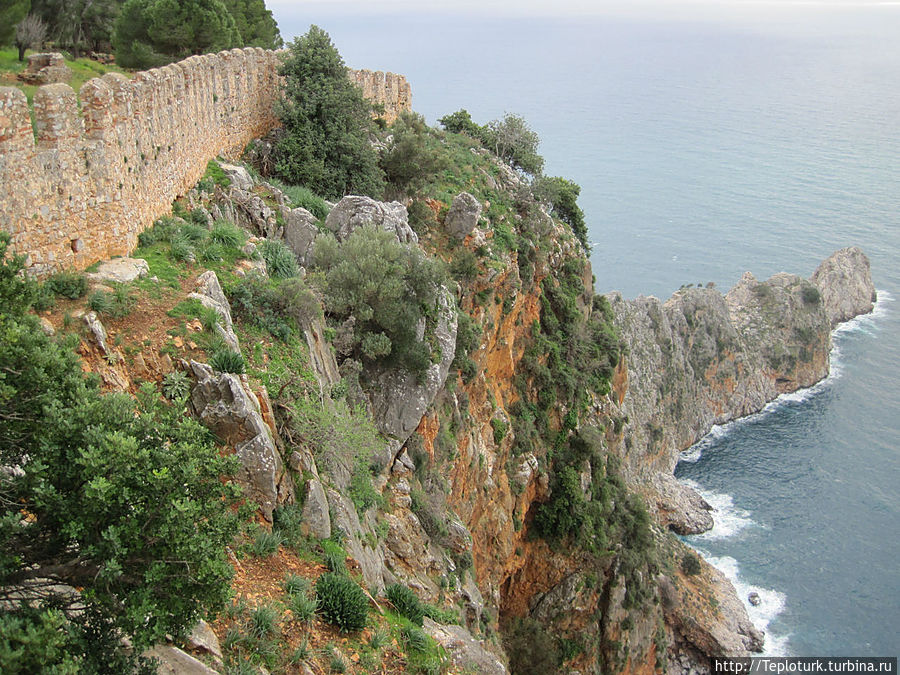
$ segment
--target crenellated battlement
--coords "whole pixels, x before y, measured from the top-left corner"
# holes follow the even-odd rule
[[[273,108],[280,91],[277,53],[257,48],[245,48],[189,58],[174,64],[136,74],[132,80],[114,72],[84,83],[78,95],[65,83],[41,86],[34,95],[34,124],[22,90],[0,86],[0,229],[11,233],[14,251],[27,255],[30,271],[39,275],[70,267],[83,268],[98,260],[129,253],[136,245],[138,234],[169,209],[173,200],[197,183],[211,158],[239,153],[250,140],[264,135],[279,123]],[[387,117],[409,108],[409,86],[401,76],[352,70],[349,77],[361,85],[368,98],[384,104]]]

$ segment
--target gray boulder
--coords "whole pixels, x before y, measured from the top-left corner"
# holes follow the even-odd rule
[[[871,276],[869,259],[859,247],[850,247],[838,251],[821,263],[810,280],[818,289],[828,317],[832,327],[859,315],[871,312],[873,308],[876,292]]]
[[[336,490],[328,489],[327,493],[329,506],[333,514],[332,528],[341,529],[346,536],[343,545],[349,556],[359,564],[367,588],[375,594],[383,592],[386,578],[391,579],[390,575],[385,566],[385,552],[384,545],[379,542],[374,549],[366,543],[365,531],[353,503]]]
[[[215,272],[210,270],[199,276],[197,290],[191,293],[189,297],[200,301],[203,305],[216,311],[219,315],[221,320],[216,326],[216,330],[232,350],[240,351],[238,340],[233,328],[233,323],[229,303],[223,291]]]
[[[385,457],[385,467],[389,466],[396,454],[417,427],[424,413],[446,381],[455,353],[458,320],[453,295],[444,287],[440,297],[439,318],[435,333],[436,340],[442,354],[440,362],[430,365],[420,383],[415,375],[402,368],[385,368],[373,373],[370,394],[374,419],[380,430],[391,442],[389,457]]]
[[[482,205],[474,196],[466,192],[462,192],[454,198],[445,218],[445,226],[449,234],[460,240],[465,238],[476,227],[482,211]]]
[[[286,207],[281,210],[284,218],[284,239],[287,246],[292,250],[301,266],[308,267],[312,260],[313,245],[316,237],[319,233],[316,216],[304,208],[297,208],[291,209]]]
[[[332,531],[328,503],[323,486],[318,479],[310,479],[307,483],[307,491],[302,513],[303,522],[301,526],[304,535],[322,539],[330,537]]]
[[[142,653],[144,656],[153,659],[157,659],[159,663],[157,672],[161,675],[217,675],[218,671],[214,670],[176,647],[165,645],[158,645]]]
[[[485,675],[507,675],[508,671],[498,657],[487,650],[464,628],[458,625],[441,625],[426,617],[424,621],[424,630],[429,635],[442,647],[446,650],[451,660],[456,667],[466,672],[473,672]]]
[[[241,166],[229,164],[221,161],[217,163],[230,181],[233,188],[244,191],[250,191],[253,187],[254,181],[247,169]]]
[[[395,234],[400,243],[418,244],[418,237],[409,225],[406,207],[398,202],[380,202],[368,197],[351,195],[342,198],[328,214],[324,225],[341,241],[347,239],[355,230],[364,225],[370,224]]]
[[[216,373],[207,365],[191,361],[190,365],[196,379],[191,395],[191,405],[198,419],[215,433],[221,442],[232,447],[242,464],[237,479],[245,486],[247,498],[258,504],[265,518],[271,522],[274,507],[293,498],[293,491],[290,479],[286,473],[271,430],[262,417],[257,397],[246,387],[237,375],[225,373]]]
[[[95,271],[86,275],[90,281],[98,283],[109,281],[117,283],[128,283],[148,275],[149,271],[149,266],[146,260],[136,258],[122,257],[109,260],[101,263]]]

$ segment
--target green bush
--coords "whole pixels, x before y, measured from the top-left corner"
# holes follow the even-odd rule
[[[804,285],[801,293],[802,295],[803,302],[810,305],[818,305],[821,299],[821,295],[819,291],[815,286],[808,284],[809,285]]]
[[[387,197],[392,198],[419,193],[440,172],[446,168],[446,162],[438,146],[432,146],[429,142],[430,131],[421,115],[410,111],[403,111],[391,126],[390,140],[381,155],[379,162],[388,184]]]
[[[338,199],[347,194],[363,194],[379,198],[383,190],[383,180],[377,162],[377,155],[370,142],[370,136],[374,131],[371,103],[365,100],[360,89],[347,78],[344,62],[327,33],[317,26],[311,26],[309,32],[291,42],[279,73],[284,77],[284,91],[277,112],[283,124],[284,132],[275,148],[275,168],[278,175],[287,182],[306,186],[329,199]]]
[[[39,328],[37,318],[27,312],[34,295],[33,283],[20,277],[22,258],[5,256],[8,238],[0,234],[0,373],[17,373],[0,387],[0,457],[5,465],[20,467],[4,477],[0,512],[0,587],[17,591],[8,595],[2,616],[69,605],[72,599],[65,587],[84,588],[78,599],[84,611],[65,615],[65,627],[56,626],[59,614],[12,625],[3,622],[0,633],[44,633],[39,639],[48,646],[60,635],[67,642],[63,650],[77,661],[81,672],[133,672],[119,662],[122,636],[128,636],[138,654],[148,645],[191,629],[200,615],[218,612],[228,599],[233,571],[225,552],[247,510],[234,511],[241,493],[236,485],[223,479],[237,472],[237,458],[221,456],[209,431],[184,413],[183,406],[168,405],[152,385],[143,384],[136,396],[100,393],[98,378],[84,378],[72,341],[50,339]],[[47,671],[62,659],[38,656]],[[35,576],[53,581],[36,587],[28,581]],[[22,526],[22,512],[29,513],[27,527]],[[16,672],[4,662],[0,671]]]
[[[229,348],[225,348],[213,353],[209,360],[209,365],[215,370],[222,373],[243,374],[245,371],[245,363],[242,354]]]
[[[274,278],[282,279],[296,276],[299,272],[299,268],[295,255],[283,242],[267,239],[260,245],[260,251],[265,261],[268,274]]]
[[[209,232],[205,226],[205,219],[203,225],[198,224],[194,219],[193,214],[198,211],[194,209],[189,216],[193,222],[187,222],[180,227],[177,232],[176,237],[186,240],[194,244],[200,243],[204,241],[208,238]]]
[[[82,273],[75,271],[63,271],[55,274],[48,278],[46,283],[50,290],[57,295],[71,299],[77,299],[82,297],[87,293],[88,287],[88,281],[86,276]]]
[[[694,576],[700,574],[701,570],[700,562],[697,556],[690,552],[686,552],[682,558],[681,565],[681,569],[687,576]]]
[[[559,664],[560,656],[558,652],[556,642],[539,622],[529,617],[522,618],[516,617],[502,631],[502,642],[505,650],[510,659],[510,672],[516,675],[545,675],[559,672]]]
[[[385,595],[399,613],[418,626],[422,626],[425,611],[422,603],[412,590],[406,586],[398,583],[387,587],[385,590]]]
[[[314,251],[315,266],[324,274],[324,299],[327,312],[340,324],[351,317],[355,319],[348,346],[351,356],[361,361],[373,361],[380,358],[386,358],[421,376],[432,362],[432,350],[427,340],[419,340],[416,330],[421,319],[434,318],[439,289],[444,279],[442,267],[438,262],[428,258],[416,247],[408,247],[400,244],[393,233],[368,225],[355,230],[345,241],[339,243],[330,233],[317,238]]]
[[[346,575],[332,572],[321,574],[316,583],[317,610],[328,621],[337,626],[344,632],[353,632],[361,630],[366,625],[368,610],[368,601],[362,589]]]
[[[171,400],[179,400],[186,399],[190,392],[191,381],[188,375],[183,371],[172,371],[164,376],[162,384],[162,389],[165,396]]]

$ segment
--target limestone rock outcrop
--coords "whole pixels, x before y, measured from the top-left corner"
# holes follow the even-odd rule
[[[198,276],[196,291],[190,293],[188,297],[200,301],[203,305],[216,311],[220,318],[215,327],[216,331],[233,351],[240,351],[238,339],[234,331],[230,306],[215,272],[210,270]]]
[[[293,499],[293,486],[290,478],[286,473],[271,429],[263,419],[257,397],[239,376],[227,373],[216,373],[207,365],[191,360],[190,366],[196,380],[191,393],[191,403],[194,413],[201,422],[213,431],[221,442],[233,448],[241,463],[238,479],[245,487],[247,498],[257,503],[266,519],[271,521],[274,508],[280,504]]]
[[[813,274],[811,280],[821,294],[828,318],[833,326],[862,314],[871,313],[876,296],[876,292],[871,279],[870,266],[868,259],[859,247],[850,247],[838,251],[822,263]]]
[[[458,320],[454,299],[449,290],[443,287],[439,302],[438,319],[434,337],[441,354],[440,361],[429,366],[423,377],[419,379],[405,368],[381,368],[370,375],[373,386],[369,387],[374,419],[380,430],[391,442],[392,455],[385,462],[385,467],[389,466],[390,461],[418,426],[424,413],[446,381],[455,354]]]
[[[341,199],[329,213],[325,221],[325,227],[336,235],[338,241],[344,241],[359,227],[370,224],[395,234],[400,243],[418,244],[418,237],[409,225],[406,207],[398,202],[379,202],[369,197],[350,195]]]
[[[466,192],[462,192],[453,199],[444,221],[445,227],[450,235],[458,239],[463,239],[471,233],[477,225],[482,212],[482,205],[474,196]]]

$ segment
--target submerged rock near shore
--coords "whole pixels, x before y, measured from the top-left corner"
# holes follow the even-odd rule
[[[666,303],[649,296],[626,301],[617,293],[608,294],[620,333],[628,347],[627,372],[622,372],[622,382],[627,384],[627,395],[622,398],[620,411],[628,420],[623,429],[623,461],[630,484],[647,495],[662,524],[681,534],[704,532],[712,526],[708,505],[692,490],[671,477],[681,452],[709,432],[712,426],[754,413],[779,395],[811,386],[828,375],[832,328],[839,322],[872,311],[875,292],[868,259],[858,247],[839,250],[822,263],[809,280],[782,272],[761,283],[748,271],[725,296],[711,287],[679,289]]]

